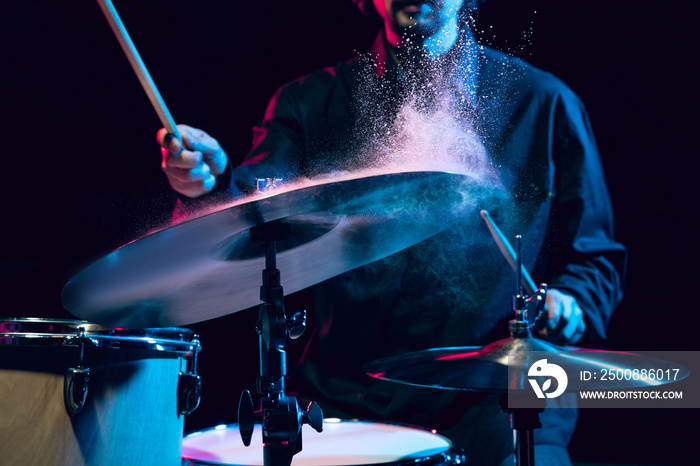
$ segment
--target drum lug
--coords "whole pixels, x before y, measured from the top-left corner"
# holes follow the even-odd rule
[[[66,410],[71,417],[76,416],[83,408],[87,398],[90,369],[88,368],[77,367],[77,368],[67,368],[64,378],[64,401]]]
[[[188,415],[195,411],[200,404],[201,394],[201,376],[192,373],[180,372],[179,377],[177,391],[178,415]]]
[[[192,349],[192,354],[189,363],[189,372],[180,372],[178,381],[177,392],[178,415],[189,415],[197,409],[200,403],[201,397],[201,376],[197,374],[197,359],[201,346],[198,335],[194,335],[191,345]]]
[[[67,369],[64,378],[64,403],[69,416],[74,417],[82,410],[87,398],[90,368],[83,368],[83,364],[86,336],[86,331],[85,327],[77,327],[75,337],[79,343],[79,362],[77,367]]]

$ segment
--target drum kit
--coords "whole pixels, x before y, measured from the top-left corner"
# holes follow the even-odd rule
[[[238,201],[219,210],[145,236],[114,251],[77,274],[65,287],[61,298],[66,309],[83,321],[28,318],[0,318],[1,433],[0,456],[3,464],[42,465],[240,465],[289,466],[294,458],[294,465],[328,465],[407,464],[436,465],[469,464],[468,456],[452,451],[450,441],[433,431],[388,424],[326,419],[314,403],[302,411],[294,397],[285,395],[285,339],[299,337],[307,324],[304,312],[285,317],[284,296],[389,256],[442,232],[477,210],[474,202],[483,186],[467,175],[435,171],[361,173],[292,186]],[[485,211],[481,214],[518,278],[510,338],[479,348],[439,348],[373,361],[366,366],[367,375],[399,383],[444,389],[501,393],[529,388],[508,369],[526,369],[524,354],[534,351],[560,352],[564,349],[532,337],[530,331],[543,306],[547,286],[536,288],[508,243]],[[248,392],[242,393],[237,426],[222,426],[183,437],[184,416],[198,408],[202,385],[197,372],[199,337],[181,326],[227,315],[259,305],[260,372],[255,388],[262,397],[257,411]],[[98,1],[167,131],[179,139],[179,131],[109,0]],[[538,409],[510,409],[505,403],[502,408],[510,414],[516,438],[515,461],[518,465],[534,465],[533,430],[538,427]],[[587,354],[579,368],[597,367],[603,364],[627,365],[643,360],[639,355],[598,351]]]
[[[304,312],[286,318],[283,296],[405,249],[449,228],[476,209],[464,192],[479,185],[468,176],[442,172],[410,172],[366,176],[358,174],[257,196],[157,232],[119,248],[78,273],[63,289],[64,307],[83,320],[7,319],[0,320],[1,382],[4,386],[2,431],[5,439],[0,455],[7,464],[198,464],[288,466],[292,460],[298,465],[377,464],[420,461],[424,464],[455,464],[469,461],[451,450],[450,441],[435,432],[408,427],[355,421],[326,421],[314,403],[305,411],[284,390],[286,338],[296,338],[305,330]],[[509,372],[515,366],[525,370],[525,354],[533,351],[560,352],[564,349],[531,336],[530,329],[543,307],[547,287],[540,287],[528,298],[519,284],[514,302],[515,317],[510,323],[511,337],[480,348],[437,348],[370,362],[365,368],[369,376],[400,383],[452,390],[467,390],[502,394],[529,388]],[[260,375],[255,386],[262,399],[257,411],[249,394],[242,394],[237,426],[221,426],[182,438],[184,416],[199,406],[200,382],[196,369],[200,338],[180,326],[248,309],[257,303],[260,307],[257,329],[260,339]],[[534,465],[533,435],[540,409],[510,409],[502,407],[510,413],[516,438],[515,457],[518,465]],[[579,350],[587,353],[576,370],[605,364],[624,367],[642,360],[637,354]],[[518,283],[530,288],[517,252],[513,262]],[[487,215],[491,231],[501,234]],[[283,291],[282,277],[292,285]]]

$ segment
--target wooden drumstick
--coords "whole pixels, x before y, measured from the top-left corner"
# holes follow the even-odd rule
[[[182,141],[180,133],[168,109],[132,41],[113,5],[111,0],[97,0],[104,14],[138,78],[157,114],[161,122],[170,135]]]
[[[486,223],[499,249],[507,261],[516,273],[518,268],[516,254],[510,243],[505,236],[491,218],[487,210],[481,210],[480,214]],[[521,282],[529,296],[533,296],[537,289],[535,283],[523,265],[521,265]]]

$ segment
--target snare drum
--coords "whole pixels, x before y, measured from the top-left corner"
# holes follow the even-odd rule
[[[460,462],[451,451],[451,442],[446,438],[430,431],[388,424],[353,421],[326,420],[323,432],[318,433],[307,425],[302,426],[302,451],[293,457],[292,466],[339,466],[384,464],[407,465],[418,463],[422,466],[445,465]],[[185,437],[183,443],[183,466],[204,465],[263,465],[262,431],[260,425],[256,426],[251,445],[247,448],[243,445],[237,424],[224,425],[205,431],[193,433]]]
[[[192,374],[185,373],[188,362],[194,365],[199,346],[198,338],[189,330],[176,328],[156,329],[111,329],[81,321],[22,318],[0,318],[0,462],[4,465],[181,465],[181,444],[184,422],[182,406],[199,397],[198,387],[192,394]]]

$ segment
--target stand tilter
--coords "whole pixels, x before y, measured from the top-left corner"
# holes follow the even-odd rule
[[[264,466],[289,466],[294,455],[302,450],[302,424],[306,423],[320,433],[323,428],[323,416],[319,406],[312,402],[306,411],[301,410],[295,397],[284,395],[284,377],[286,373],[286,354],[284,348],[287,335],[294,340],[304,333],[306,322],[306,312],[300,311],[287,320],[284,310],[284,295],[280,280],[280,272],[276,267],[276,242],[290,238],[291,232],[290,224],[279,222],[269,222],[250,229],[250,240],[255,241],[262,241],[266,243],[265,267],[260,294],[262,303],[256,328],[259,335],[260,375],[256,381],[256,391],[262,396],[259,411],[255,411],[250,393],[245,390],[241,395],[238,412],[238,419],[240,431],[243,442],[246,446],[250,445],[255,423],[259,421],[262,425]]]

